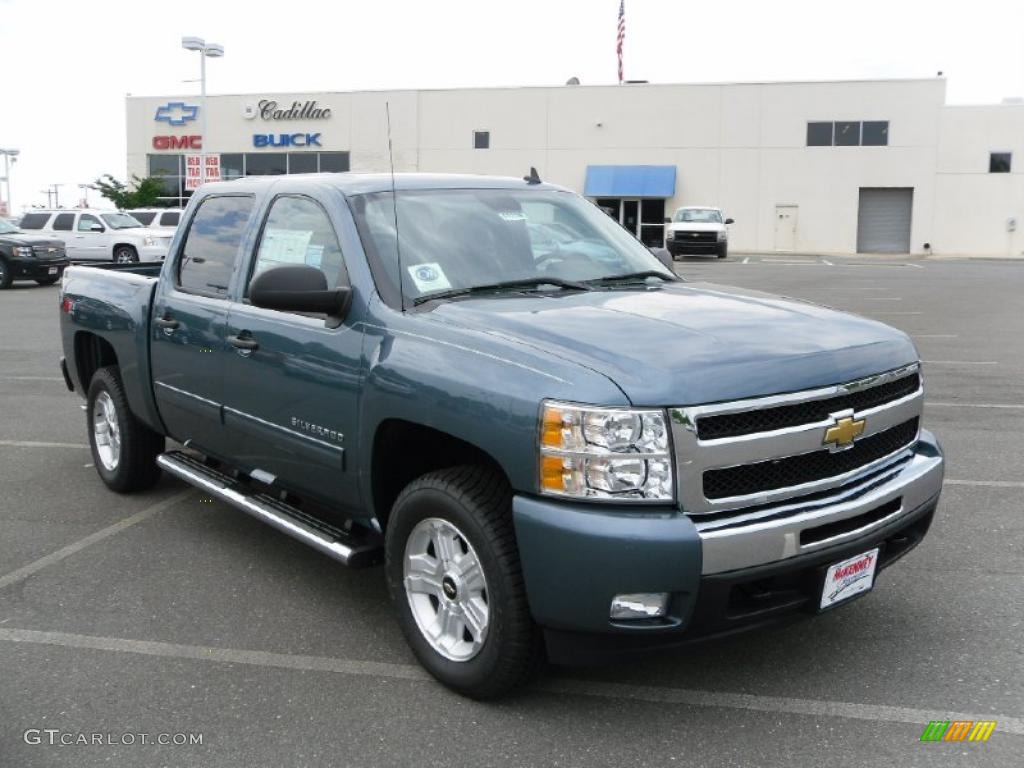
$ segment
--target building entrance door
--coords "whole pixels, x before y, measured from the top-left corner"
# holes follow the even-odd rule
[[[661,198],[598,198],[595,203],[639,240],[649,247],[662,247],[664,243],[664,228],[665,200]]]

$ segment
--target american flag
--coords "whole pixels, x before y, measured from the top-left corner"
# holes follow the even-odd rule
[[[617,43],[616,47],[618,59],[618,80],[620,84],[623,82],[623,50],[625,34],[624,0],[620,0],[620,5],[618,17],[617,39]]]

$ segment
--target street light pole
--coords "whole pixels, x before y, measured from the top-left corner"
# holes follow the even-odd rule
[[[11,197],[10,184],[10,164],[15,161],[20,152],[18,149],[4,149],[0,148],[0,153],[4,158],[4,165],[5,199],[7,207],[7,216],[13,215],[13,205]]]
[[[181,43],[184,50],[196,51],[200,53],[201,67],[201,125],[203,146],[200,156],[200,183],[206,183],[206,157],[209,147],[206,89],[206,66],[205,62],[207,57],[215,58],[224,56],[224,48],[221,44],[212,43],[208,44],[202,38],[187,36],[182,38]]]

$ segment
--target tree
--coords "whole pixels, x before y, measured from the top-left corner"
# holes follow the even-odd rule
[[[116,179],[110,174],[106,174],[93,183],[90,188],[99,191],[102,196],[112,202],[118,209],[122,210],[156,206],[164,191],[164,182],[158,177],[153,176],[142,178],[132,174],[130,185]]]

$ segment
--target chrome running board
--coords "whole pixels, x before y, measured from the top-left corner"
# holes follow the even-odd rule
[[[157,463],[164,471],[268,524],[282,532],[308,545],[331,558],[351,567],[360,567],[374,564],[382,560],[382,546],[370,538],[362,539],[348,531],[306,513],[293,506],[250,488],[231,477],[212,468],[190,455],[180,451],[169,451],[158,456]]]

